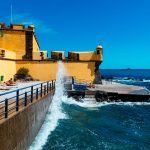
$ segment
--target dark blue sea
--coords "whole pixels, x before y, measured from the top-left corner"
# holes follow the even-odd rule
[[[143,86],[149,89],[150,89],[150,69],[104,69],[100,70],[102,77],[102,78],[107,79],[112,79],[113,81],[122,83],[130,85],[134,85]]]
[[[108,77],[119,78],[129,78],[133,79],[131,78],[136,79],[145,79],[150,80],[150,69],[101,69],[100,71],[102,75],[102,76],[106,77],[110,78]]]
[[[150,150],[150,103],[129,103],[131,102],[123,103],[102,103],[98,104],[93,107],[86,105],[81,104],[78,102],[67,102],[69,103],[62,102],[61,107],[62,112],[65,116],[58,119],[58,115],[63,115],[58,113],[58,114],[51,115],[52,112],[49,112],[50,117],[48,117],[42,130],[41,133],[45,132],[43,135],[39,136],[39,141],[37,144],[35,141],[34,145],[39,144],[43,139],[42,150]],[[110,79],[126,84],[131,84],[143,86],[150,88],[150,70],[101,70],[101,73],[104,78]],[[48,138],[44,138],[45,135]]]

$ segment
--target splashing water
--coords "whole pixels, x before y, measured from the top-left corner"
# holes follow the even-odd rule
[[[66,98],[62,99],[64,103],[68,104],[69,105],[77,105],[81,107],[89,109],[90,108],[97,108],[105,106],[113,105],[128,106],[141,106],[139,105],[143,106],[146,105],[150,105],[150,103],[146,102],[109,102],[105,101],[103,102],[99,102],[91,103],[84,101],[84,100],[83,98],[83,102],[76,101],[75,99],[71,98]]]
[[[56,87],[54,96],[51,104],[46,117],[45,121],[40,130],[34,141],[30,147],[29,146],[29,150],[41,150],[43,146],[46,142],[48,138],[48,137],[51,133],[51,132],[55,130],[55,129],[58,125],[59,119],[65,119],[67,118],[66,114],[62,111],[61,105],[62,103],[62,99],[63,99],[67,98],[63,95],[64,86],[63,85],[63,77],[67,74],[64,66],[62,62],[60,60],[58,63],[58,70],[56,80]]]
[[[150,105],[150,102],[112,102],[114,101],[110,102],[105,101],[103,102],[97,102],[93,101],[92,103],[87,101],[84,101],[84,98],[82,102],[78,101],[77,101],[74,99],[70,97],[70,98],[65,97],[65,98],[62,99],[63,102],[69,105],[77,105],[81,107],[89,109],[92,108],[97,108],[105,106],[113,105],[128,106],[132,106],[130,107],[135,106],[141,106],[139,105],[143,106],[146,105]]]

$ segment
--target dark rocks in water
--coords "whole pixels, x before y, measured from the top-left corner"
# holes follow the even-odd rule
[[[96,91],[95,96],[96,101],[99,102],[108,101],[108,96],[107,92],[101,91]]]
[[[67,94],[69,99],[69,97],[71,97],[77,100],[78,101],[82,101],[82,100],[85,96],[85,92],[79,91],[77,92],[68,92]]]
[[[148,94],[131,93],[127,94],[123,94],[115,92],[111,92],[101,91],[100,90],[96,91],[76,91],[68,90],[70,91],[66,91],[66,93],[68,96],[69,97],[73,97],[75,100],[80,101],[84,101],[84,97],[85,98],[92,96],[92,98],[95,97],[95,100],[98,102],[102,102],[106,101],[107,102],[121,102],[119,101],[126,102],[150,102],[150,94],[146,93]]]
[[[115,102],[121,102],[119,101],[126,102],[149,102],[150,96],[149,94],[144,95],[142,94],[137,95],[139,94],[121,94],[108,92],[102,91],[96,91],[95,96],[95,98],[97,102],[101,102],[105,101],[110,102],[114,101]]]
[[[75,94],[72,98],[79,102],[83,102],[83,98],[85,97],[82,96],[76,95]]]

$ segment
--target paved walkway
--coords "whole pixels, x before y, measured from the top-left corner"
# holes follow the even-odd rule
[[[118,83],[114,82],[110,82],[106,81],[104,82],[103,80],[103,85],[95,85],[95,88],[89,88],[89,90],[94,91],[99,90],[109,92],[116,92],[120,94],[150,94],[150,92],[147,88],[138,86],[128,85]]]

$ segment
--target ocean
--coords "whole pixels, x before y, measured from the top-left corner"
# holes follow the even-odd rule
[[[57,96],[55,96],[54,101],[48,113],[44,123],[38,135],[33,143],[30,148],[30,150],[88,150],[150,150],[150,103],[133,103],[129,102],[123,103],[106,103],[98,103],[93,106],[72,100],[67,98],[60,95],[60,89],[59,87],[59,91],[56,90]],[[100,70],[103,77],[109,80],[109,76],[114,81],[126,84],[131,84],[143,86],[150,88],[150,70]],[[61,80],[57,83],[56,88],[60,86]]]
[[[119,78],[123,78],[127,77],[125,78],[141,79],[145,79],[150,80],[150,69],[101,69],[100,71],[102,75],[102,76],[107,77]]]
[[[101,72],[102,78],[108,79],[112,79],[113,81],[125,84],[132,85],[143,86],[149,89],[150,89],[150,69],[101,69],[100,72]]]

